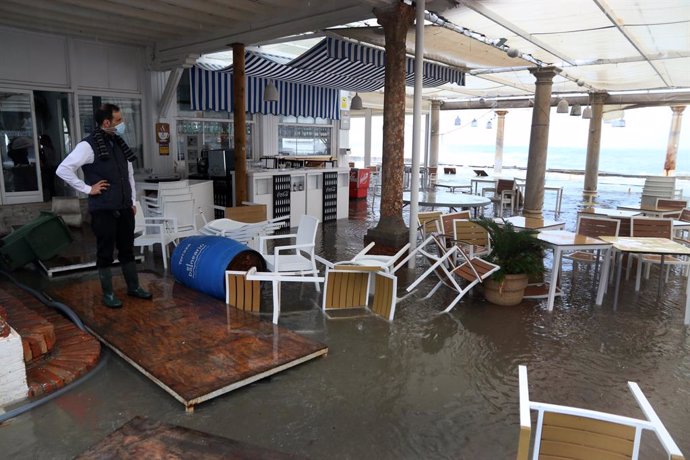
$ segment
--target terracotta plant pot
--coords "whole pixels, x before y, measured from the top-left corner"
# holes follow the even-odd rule
[[[484,290],[484,294],[487,301],[494,304],[504,306],[513,306],[521,303],[523,298],[525,289],[528,284],[528,276],[524,274],[516,274],[514,275],[506,275],[503,281],[499,283],[493,280],[488,279],[483,282]]]

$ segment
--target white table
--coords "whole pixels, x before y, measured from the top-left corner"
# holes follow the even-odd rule
[[[433,208],[438,207],[447,207],[454,211],[460,208],[476,208],[485,206],[491,203],[490,198],[467,194],[459,194],[447,192],[431,191],[420,191],[418,195],[418,205],[425,206]],[[410,204],[410,192],[403,192],[403,204]]]
[[[605,261],[608,261],[612,244],[599,239],[586,236],[563,230],[548,230],[538,233],[537,238],[544,243],[546,247],[552,249],[554,254],[552,272],[547,299],[547,310],[552,312],[555,298],[562,254],[565,251],[592,250],[598,250],[605,251],[603,256]],[[608,271],[602,268],[599,278],[599,282],[596,300],[596,305],[601,305],[603,301],[603,297],[606,287],[606,283]]]
[[[519,216],[513,216],[506,218],[497,218],[493,220],[500,225],[505,221],[511,223],[517,230],[535,230],[539,231],[548,230],[564,230],[565,222],[546,219],[542,219]]]
[[[660,287],[663,280],[663,257],[666,255],[683,255],[690,256],[690,248],[666,238],[636,237],[621,237],[601,236],[601,240],[611,243],[617,254],[617,263],[616,282],[614,298],[614,308],[617,304],[622,266],[622,253],[656,254],[661,256]],[[686,301],[684,321],[685,325],[690,325],[690,276],[686,283]],[[610,258],[607,258],[602,269],[602,278],[609,271]]]

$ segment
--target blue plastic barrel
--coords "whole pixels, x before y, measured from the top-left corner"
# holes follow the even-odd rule
[[[203,292],[221,300],[225,300],[225,270],[247,270],[252,267],[257,267],[258,272],[265,270],[265,262],[260,254],[247,246],[232,239],[218,236],[193,236],[183,239],[175,249],[171,258],[171,271],[176,280],[188,287]]]

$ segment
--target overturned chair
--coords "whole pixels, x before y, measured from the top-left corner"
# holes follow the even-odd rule
[[[331,318],[328,312],[335,310],[360,309],[368,309],[373,313],[389,321],[394,320],[396,302],[397,280],[396,276],[385,272],[380,266],[352,265],[348,263],[334,265],[326,269],[324,291],[322,308],[325,314]],[[373,300],[370,304],[370,286],[375,286]]]
[[[536,410],[538,414],[533,450],[533,459],[547,458],[562,459],[638,459],[642,430],[648,430],[654,432],[671,460],[680,460],[684,458],[681,452],[637,384],[633,382],[628,382],[629,389],[633,394],[646,418],[639,419],[591,410],[532,401],[530,401],[526,366],[519,366],[520,432],[517,460],[528,460],[532,435],[530,410]]]
[[[500,269],[499,266],[477,257],[470,257],[459,246],[455,245],[447,249],[442,237],[433,235],[428,238],[392,269],[394,273],[410,259],[419,253],[427,259],[431,265],[428,269],[407,288],[407,292],[411,292],[425,279],[433,273],[439,278],[438,282],[423,299],[428,299],[443,285],[452,289],[458,294],[442,312],[448,313],[462,298],[468,292],[475,286]],[[460,283],[466,284],[463,288]]]

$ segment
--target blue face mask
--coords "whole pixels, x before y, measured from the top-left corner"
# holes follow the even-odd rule
[[[119,136],[123,136],[123,135],[125,132],[125,123],[123,122],[122,122],[114,127],[114,132]]]

